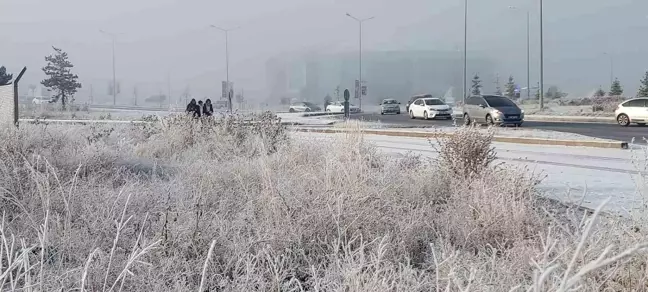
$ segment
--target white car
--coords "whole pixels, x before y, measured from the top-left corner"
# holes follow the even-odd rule
[[[52,102],[52,98],[46,97],[35,97],[32,101],[32,103],[36,105],[47,104]]]
[[[648,121],[648,98],[636,98],[624,102],[619,105],[615,111],[615,116],[617,121],[619,125],[624,126],[628,126],[632,123],[635,123],[643,127]]]
[[[409,114],[411,119],[419,118],[428,119],[442,118],[447,119],[452,119],[452,110],[449,105],[448,105],[441,100],[437,98],[417,98],[409,107]]]
[[[339,101],[335,101],[328,105],[326,109],[326,112],[333,113],[344,113],[344,103]],[[356,106],[352,104],[349,104],[349,112],[352,113],[359,113],[360,109]]]
[[[312,103],[308,102],[296,102],[292,103],[288,111],[292,113],[297,112],[316,112],[321,111],[320,107]]]

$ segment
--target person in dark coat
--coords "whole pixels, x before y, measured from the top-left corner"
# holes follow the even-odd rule
[[[186,111],[187,114],[191,114],[195,117],[196,117],[196,113],[198,105],[197,104],[195,99],[192,99],[187,106]]]
[[[213,115],[214,110],[213,109],[212,103],[210,99],[206,99],[205,103],[203,106],[203,114],[208,117]]]

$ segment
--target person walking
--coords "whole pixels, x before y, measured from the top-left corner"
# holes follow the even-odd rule
[[[206,99],[205,103],[203,106],[203,114],[208,117],[212,116],[214,111],[212,103],[210,99]]]

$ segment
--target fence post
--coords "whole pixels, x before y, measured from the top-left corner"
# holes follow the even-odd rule
[[[18,87],[19,82],[24,74],[28,68],[24,67],[16,78],[13,83],[14,88],[13,93],[14,93],[13,100],[14,107],[13,110],[13,121],[15,126],[18,127],[19,125],[18,121],[19,116],[19,112]]]

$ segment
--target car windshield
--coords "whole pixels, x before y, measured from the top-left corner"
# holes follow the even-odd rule
[[[316,107],[316,105],[312,103],[306,102],[303,104],[309,107]]]
[[[485,99],[491,107],[514,107],[517,105],[507,98],[503,97],[485,97]]]
[[[395,100],[383,100],[383,104],[396,104],[399,103]]]
[[[441,101],[442,100],[436,99],[426,99],[425,102],[426,105],[443,105],[446,104]]]

